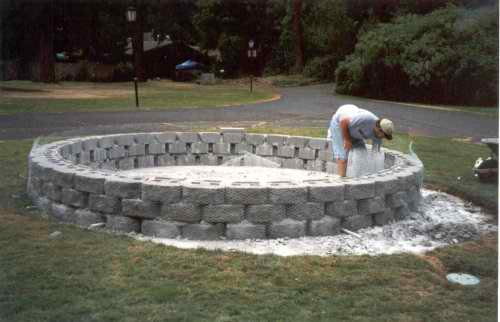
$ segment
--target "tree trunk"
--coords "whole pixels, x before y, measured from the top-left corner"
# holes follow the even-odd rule
[[[302,24],[302,0],[294,0],[293,5],[293,21],[292,19],[293,26],[293,31],[295,35],[295,61],[294,72],[298,73],[302,72],[304,65],[304,38]]]
[[[50,1],[45,7],[42,14],[47,19],[40,28],[39,55],[40,81],[47,82],[55,82],[55,74],[54,41],[53,14],[53,7]]]
[[[143,25],[143,19],[142,15],[143,13],[142,8],[140,3],[136,8],[137,10],[137,18],[135,31],[135,35],[133,39],[133,43],[134,59],[136,75],[139,81],[146,81],[146,75],[145,70],[143,65],[143,61],[144,41],[142,23]]]

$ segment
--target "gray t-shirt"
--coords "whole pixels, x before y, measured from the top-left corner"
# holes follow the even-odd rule
[[[341,119],[347,116],[350,120],[349,127],[348,125],[350,136],[355,140],[364,140],[371,139],[374,145],[380,145],[382,140],[376,137],[373,131],[375,125],[379,118],[369,111],[360,108],[354,105],[348,104],[340,107],[335,114],[332,119],[333,122],[340,124]]]

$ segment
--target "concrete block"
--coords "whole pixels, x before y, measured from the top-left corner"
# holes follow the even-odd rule
[[[144,133],[140,134],[135,134],[134,139],[136,144],[149,144],[153,142],[154,142],[155,138],[153,134],[147,133]]]
[[[265,135],[261,134],[257,134],[247,133],[246,132],[245,139],[248,144],[251,144],[257,146],[263,144],[265,140]]]
[[[101,148],[105,149],[113,147],[115,144],[116,137],[114,136],[105,136],[98,139],[98,146]]]
[[[69,188],[73,188],[74,174],[74,170],[64,167],[55,167],[51,169],[50,168],[49,173],[50,179],[48,180],[58,186]]]
[[[357,202],[356,200],[341,200],[343,201],[330,202],[326,203],[325,213],[329,216],[343,218],[343,217],[354,216],[358,215]]]
[[[91,161],[90,156],[90,152],[86,151],[82,151],[80,154],[80,158],[78,163],[77,161],[77,163],[85,165],[89,165]]]
[[[358,200],[358,214],[361,215],[375,214],[376,213],[383,212],[385,209],[385,198],[381,197],[373,197],[375,198],[363,199]]]
[[[314,160],[316,159],[315,150],[307,147],[302,147],[304,148],[300,148],[298,157],[301,159],[308,160]]]
[[[117,145],[122,146],[130,146],[136,143],[135,142],[134,136],[136,135],[130,134],[132,135],[122,135],[116,136],[116,141]]]
[[[330,217],[326,216],[318,220],[312,220],[310,224],[309,235],[314,236],[325,236],[336,235],[340,233],[341,224],[339,218]]]
[[[289,145],[282,145],[278,146],[278,156],[280,157],[293,158],[294,156],[295,150],[294,152],[294,147]]]
[[[333,152],[329,150],[320,150],[318,154],[318,159],[324,161],[329,162],[333,162],[334,160],[333,156]]]
[[[61,222],[72,223],[74,223],[74,209],[68,206],[61,204],[55,203],[51,203],[51,209],[50,207],[49,217]]]
[[[157,181],[153,180],[142,184],[142,199],[148,201],[154,201],[161,202],[164,204],[173,203],[177,203],[181,201],[182,186],[179,183],[162,180]]]
[[[386,203],[387,207],[394,208],[398,208],[407,204],[406,200],[407,196],[406,192],[402,191],[392,194],[386,196]]]
[[[74,178],[74,186],[76,190],[92,193],[98,194],[102,194],[104,192],[104,188],[105,176],[96,173],[88,172],[84,172],[82,173],[77,173]]]
[[[292,158],[294,159],[283,159],[283,163],[282,167],[284,168],[293,169],[304,169],[304,160],[296,158]]]
[[[141,228],[141,233],[146,236],[161,238],[176,238],[181,235],[181,228],[182,224],[172,222],[168,222],[151,220],[143,220]]]
[[[199,222],[201,219],[201,211],[200,207],[190,203],[184,203],[180,202],[182,203],[164,204],[161,209],[161,217],[171,221],[188,222],[188,223]]]
[[[42,185],[42,193],[50,199],[57,202],[61,201],[62,197],[62,187],[61,187],[50,182],[44,182]]]
[[[276,146],[284,145],[285,144],[285,140],[287,137],[288,136],[278,135],[269,134],[267,135],[266,136],[266,141],[269,145]]]
[[[139,219],[128,217],[110,215],[106,215],[106,228],[114,231],[126,233],[135,232],[137,233],[140,232],[141,226],[141,222]]]
[[[159,133],[155,135],[156,138],[158,142],[163,144],[170,143],[174,143],[177,139],[177,134],[174,132],[165,132],[163,133]]]
[[[71,154],[73,155],[79,153],[81,153],[83,149],[82,147],[82,143],[81,140],[70,145]]]
[[[251,153],[253,152],[253,150],[252,146],[246,143],[240,143],[236,144],[236,151],[234,151],[238,154],[242,154],[246,152]]]
[[[192,144],[191,148],[191,152],[195,154],[203,154],[208,153],[208,143],[202,142],[196,142]]]
[[[373,219],[374,225],[378,226],[382,226],[385,225],[394,220],[394,211],[391,209],[385,209],[383,212],[377,213],[373,215]]]
[[[326,150],[327,144],[327,140],[325,139],[316,138],[312,138],[308,140],[308,145],[311,149],[318,150]]]
[[[120,209],[120,201],[118,198],[105,195],[90,194],[89,199],[89,206],[90,210],[105,213],[117,213]]]
[[[406,205],[404,205],[400,207],[394,209],[394,219],[398,221],[401,220],[403,220],[409,217],[410,213],[410,210],[408,206]]]
[[[247,206],[246,212],[246,216],[247,220],[253,223],[267,223],[275,221],[280,221],[284,219],[286,215],[286,209],[285,205],[266,204],[262,205],[251,205]]]
[[[119,160],[118,167],[121,170],[129,170],[134,169],[134,159],[132,158],[125,158],[127,159],[123,159]]]
[[[244,209],[243,205],[235,205],[223,204],[221,205],[209,205],[203,208],[203,220],[210,223],[237,223],[242,221],[244,217]]]
[[[169,148],[168,152],[171,154],[184,154],[187,152],[186,143],[178,141],[175,141],[177,142],[167,144]]]
[[[152,155],[148,155],[146,156],[142,156],[138,157],[138,168],[143,168],[154,167],[155,165],[154,156]]]
[[[176,164],[179,166],[183,166],[194,165],[195,163],[195,156],[191,154],[185,154],[187,155],[182,155],[176,156],[177,160]]]
[[[98,149],[93,150],[93,161],[97,162],[101,162],[106,160],[107,158],[107,154],[106,150],[101,148],[96,148]]]
[[[308,220],[318,220],[325,216],[325,204],[323,203],[308,202],[304,203],[287,205],[286,208],[287,217],[293,219],[301,221]]]
[[[341,224],[342,228],[345,228],[349,230],[354,231],[365,228],[371,227],[373,224],[373,220],[372,216],[369,216],[358,215],[354,216],[344,217]]]
[[[224,143],[220,142],[222,143],[214,143],[213,148],[213,153],[216,154],[230,154],[230,144],[228,143]]]
[[[200,132],[199,135],[202,142],[209,143],[216,143],[220,142],[222,138],[220,133],[206,132]]]
[[[83,192],[78,191],[70,188],[63,188],[62,190],[61,197],[62,203],[68,205],[73,206],[79,208],[83,208],[87,206],[88,198],[88,194]]]
[[[127,217],[143,218],[148,219],[154,219],[160,216],[160,207],[161,209],[160,203],[149,201],[144,201],[140,199],[122,199],[122,214]]]
[[[341,183],[314,183],[308,182],[309,196],[309,200],[316,202],[328,202],[339,201],[344,200],[344,185]]]
[[[212,185],[205,183],[198,183],[200,184],[192,183],[188,183],[183,186],[183,197],[184,201],[188,203],[199,204],[223,204],[224,202],[225,188],[220,185]]]
[[[226,228],[226,237],[229,239],[234,239],[238,240],[243,239],[262,239],[266,238],[266,229],[265,225],[256,225],[245,221],[237,224],[228,224]]]
[[[271,182],[269,192],[269,198],[271,203],[288,204],[305,203],[307,200],[307,187],[300,187],[286,184],[280,185],[274,185]]]
[[[298,221],[287,218],[279,222],[273,222],[269,227],[269,238],[283,238],[285,237],[294,238],[305,236],[306,232],[306,222],[302,221]]]
[[[126,152],[124,148],[120,146],[114,145],[108,152],[108,157],[113,160],[122,158],[126,156]]]
[[[234,133],[223,133],[222,138],[223,136],[223,142],[228,143],[240,143],[243,141],[244,137],[244,133],[242,132],[236,132]]]
[[[105,219],[103,215],[90,211],[87,209],[77,209],[74,213],[74,223],[78,225],[83,227],[87,227],[93,224],[105,222]]]
[[[104,185],[104,191],[107,196],[124,198],[129,199],[136,199],[141,197],[141,184],[140,180],[136,180],[129,178],[112,177],[112,178],[107,179]]]
[[[417,205],[421,203],[422,197],[420,190],[417,186],[413,185],[415,186],[410,187],[410,188],[407,193],[408,202]]]
[[[165,154],[165,144],[159,143],[152,143],[150,144],[149,145],[149,154],[157,154],[162,155],[160,154]]]
[[[175,166],[175,159],[172,155],[168,154],[163,154],[165,155],[159,155],[157,161],[158,159],[158,166]]]
[[[314,160],[308,160],[305,165],[306,170],[311,171],[323,172],[323,169],[326,168],[325,162],[320,160],[316,160],[318,159]]]
[[[244,186],[238,187],[234,186],[230,186],[226,188],[225,195],[225,202],[229,204],[263,204],[268,203],[268,195],[269,193],[267,187],[260,187]]]
[[[375,180],[375,195],[378,196],[383,196],[387,194],[391,194],[395,193],[399,191],[399,185],[398,178],[395,176],[387,174],[385,174],[385,175],[381,177],[377,177]]]
[[[372,181],[364,181],[361,180],[357,181],[352,181],[345,184],[345,199],[364,199],[371,198],[375,196],[375,183]]]
[[[128,154],[130,156],[141,156],[145,155],[145,145],[143,144],[134,144],[130,146],[129,145]]]
[[[300,148],[306,146],[309,140],[309,138],[308,137],[294,136],[290,136],[292,137],[287,137],[286,142],[287,145],[290,145],[294,147],[298,147]]]
[[[194,143],[199,141],[200,139],[198,135],[198,133],[192,132],[178,132],[177,135],[179,141],[186,143]]]
[[[186,225],[182,227],[182,236],[187,239],[194,240],[216,240],[221,238],[224,234],[224,224],[213,224],[215,225],[204,223],[199,224],[192,224]]]

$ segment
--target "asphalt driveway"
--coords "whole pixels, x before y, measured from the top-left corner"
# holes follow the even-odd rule
[[[498,137],[498,117],[494,117],[464,112],[442,110],[389,102],[385,102],[334,95],[332,83],[311,86],[282,88],[282,98],[278,101],[224,108],[210,108],[184,109],[163,111],[91,112],[43,113],[23,113],[8,115],[0,115],[0,140],[30,138],[79,129],[91,130],[92,128],[105,127],[115,132],[132,128],[144,131],[162,129],[159,125],[185,123],[207,122],[209,123],[268,122],[276,126],[327,126],[332,115],[340,105],[350,103],[372,111],[377,115],[387,117],[394,121],[396,132],[401,132],[432,136],[466,138],[471,138],[475,141],[485,137]]]

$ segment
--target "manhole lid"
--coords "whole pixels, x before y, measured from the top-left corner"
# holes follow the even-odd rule
[[[480,280],[480,279],[472,275],[463,273],[452,273],[447,275],[447,280],[452,283],[455,283],[463,285],[475,285],[479,284]]]

